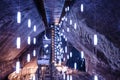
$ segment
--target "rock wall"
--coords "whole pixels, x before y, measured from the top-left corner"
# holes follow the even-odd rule
[[[91,75],[96,74],[99,76],[100,80],[116,80],[120,79],[119,75],[120,73],[120,56],[119,52],[120,52],[118,45],[116,46],[113,40],[112,40],[107,37],[110,34],[104,33],[102,33],[102,30],[103,32],[105,27],[106,30],[106,27],[109,27],[105,24],[101,22],[103,21],[97,20],[92,20],[94,16],[94,19],[97,15],[105,15],[102,13],[95,13],[94,15],[95,10],[100,12],[102,10],[100,9],[99,8],[100,4],[99,5],[97,4],[100,3],[101,2],[101,6],[103,3],[105,2],[101,0],[95,1],[90,1],[89,4],[85,2],[83,2],[76,0],[76,3],[71,7],[70,12],[68,12],[65,16],[67,19],[67,21],[64,21],[62,26],[65,30],[65,34],[68,39],[69,42],[80,51],[83,50],[85,53],[86,64],[87,68],[87,72],[91,74]],[[98,45],[96,46],[93,45],[93,38],[94,34],[97,34],[98,36]],[[84,4],[84,8],[85,12],[80,12],[80,4],[82,3]],[[77,29],[75,31],[74,27],[74,23],[78,24],[77,25]],[[110,19],[102,16],[102,19],[106,19],[108,22],[109,20]],[[115,34],[111,35],[112,38],[115,38]],[[70,32],[67,32],[67,28],[70,28]],[[94,21],[91,24],[91,25],[87,22]],[[112,26],[108,28],[111,30],[114,26]],[[90,19],[89,17],[87,16],[91,14],[92,14]],[[70,20],[72,20],[72,25],[70,25]],[[103,28],[102,29],[100,28],[104,26],[104,28]],[[95,24],[98,23],[102,25]],[[97,7],[94,5],[98,5]],[[104,6],[102,6],[102,7],[106,7]],[[100,19],[100,16],[99,17]]]

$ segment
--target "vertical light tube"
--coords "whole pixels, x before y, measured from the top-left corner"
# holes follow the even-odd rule
[[[67,80],[69,80],[69,75],[67,73]]]
[[[30,62],[30,54],[27,54],[27,62]]]
[[[70,57],[72,57],[72,52],[70,52]]]
[[[74,24],[74,28],[76,31],[77,27],[76,23],[74,23]]]
[[[98,80],[98,79],[97,75],[94,75],[94,80]]]
[[[97,34],[94,34],[94,45],[97,45],[98,41]]]
[[[17,23],[21,23],[21,12],[19,10],[17,13]]]
[[[32,78],[32,80],[36,80],[35,77],[35,73]]]
[[[65,21],[67,21],[67,17],[66,16]]]
[[[33,30],[35,33],[36,31],[36,25],[34,25]]]
[[[36,43],[36,38],[34,36],[33,41],[34,46]]]
[[[33,56],[36,56],[36,50],[33,50]]]
[[[16,73],[19,73],[20,71],[20,62],[18,60],[16,63]]]
[[[70,25],[72,25],[72,20],[70,20]]]
[[[66,76],[64,72],[63,73],[63,79],[65,80],[66,78]]]
[[[74,65],[74,69],[77,69],[77,63],[75,61]]]
[[[70,75],[70,80],[74,80],[72,78],[72,75]]]
[[[64,29],[62,29],[63,34],[64,33]]]
[[[67,6],[65,9],[65,12],[67,12]]]
[[[81,56],[82,60],[84,57],[84,53],[85,52],[81,51]]]
[[[67,53],[67,46],[65,46],[65,53]]]
[[[67,55],[67,59],[69,59],[69,55]]]
[[[63,58],[63,62],[64,61],[67,59]]]
[[[17,37],[16,43],[17,49],[20,49],[21,42],[21,38],[19,37]]]
[[[84,7],[82,3],[81,5],[81,12],[85,11],[84,10]]]
[[[69,5],[67,8],[67,11],[69,11]]]
[[[70,30],[67,26],[67,32],[70,32]]]
[[[28,45],[30,45],[31,41],[31,37],[29,35],[27,41]]]
[[[28,28],[31,28],[31,19],[28,19]]]

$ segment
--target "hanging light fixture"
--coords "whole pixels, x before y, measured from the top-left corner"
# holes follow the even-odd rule
[[[77,27],[76,23],[74,23],[74,24],[74,28],[76,31]]]
[[[67,59],[69,59],[69,55],[67,55]]]
[[[72,78],[72,75],[70,75],[70,80],[74,80]]]
[[[16,43],[17,49],[20,49],[21,42],[21,38],[19,37],[17,37]]]
[[[27,54],[27,62],[30,62],[30,54]]]
[[[63,61],[65,61],[66,60],[64,56]]]
[[[36,25],[34,25],[33,31],[36,32]]]
[[[84,7],[82,3],[81,5],[81,12],[85,11],[84,10]]]
[[[16,73],[19,73],[20,71],[20,62],[18,60],[16,63]]]
[[[81,56],[82,60],[84,57],[84,53],[85,52],[81,51]]]
[[[17,23],[21,23],[21,12],[19,10],[17,13]]]
[[[67,8],[67,11],[69,11],[69,5]]]
[[[46,44],[45,43],[44,48],[46,48],[50,45]]]
[[[75,71],[77,68],[77,63],[75,61],[74,66]]]
[[[33,74],[32,79],[33,80],[37,80],[35,78],[35,74]]]
[[[65,53],[67,53],[67,46],[65,46]]]
[[[98,41],[97,34],[94,34],[94,45],[97,45]]]
[[[67,12],[67,6],[65,9],[65,12]]]
[[[63,73],[63,79],[65,80],[66,78],[66,76],[64,72]]]
[[[67,26],[67,32],[70,32],[70,30]]]
[[[67,73],[67,80],[69,80],[69,75]]]
[[[34,48],[33,53],[34,58],[36,55],[36,50]]]
[[[36,43],[36,38],[34,36],[33,41],[34,46]]]
[[[70,57],[72,57],[72,52],[70,52]]]
[[[97,75],[94,75],[94,80],[98,80],[98,79]]]
[[[62,29],[63,34],[64,33],[64,29]]]
[[[29,35],[27,41],[28,45],[30,45],[31,41],[31,37]]]
[[[31,19],[28,19],[28,28],[31,28]]]
[[[72,25],[72,20],[70,18],[70,25]]]

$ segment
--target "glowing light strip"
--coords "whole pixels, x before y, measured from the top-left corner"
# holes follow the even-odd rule
[[[33,56],[36,56],[36,50],[33,50]]]
[[[67,53],[67,46],[65,46],[65,53]]]
[[[67,55],[67,59],[69,59],[69,55]]]
[[[70,52],[70,57],[72,57],[72,52]]]
[[[74,65],[74,69],[77,69],[77,63],[75,61]]]
[[[35,46],[36,42],[36,38],[33,38],[33,43]]]
[[[21,38],[19,37],[18,36],[16,41],[17,49],[20,49],[21,42]]]
[[[35,73],[32,78],[32,80],[36,80],[35,77]]]
[[[47,48],[48,46],[48,44],[46,44],[45,43],[44,48]]]
[[[36,32],[36,25],[34,25],[33,31]]]
[[[66,76],[64,72],[63,74],[63,79],[65,80],[66,78]]]
[[[28,28],[31,28],[31,19],[28,19]]]
[[[98,79],[97,75],[94,75],[94,80],[98,80]]]
[[[67,59],[63,58],[63,62],[64,61]]]
[[[73,80],[72,75],[70,75],[70,80]]]
[[[69,80],[69,75],[67,75],[67,80]]]
[[[30,62],[30,54],[28,54],[27,57],[27,62]]]
[[[21,23],[21,12],[19,10],[17,13],[17,23]]]
[[[69,5],[67,8],[67,11],[69,11]]]
[[[76,31],[77,27],[76,23],[74,23],[74,24],[74,28]]]
[[[94,45],[97,45],[98,41],[97,34],[94,34]]]
[[[81,5],[81,12],[85,11],[84,10],[84,7],[82,3]]]
[[[70,20],[70,25],[72,25],[72,20]]]
[[[84,53],[85,52],[81,51],[81,58],[84,58]]]
[[[70,32],[70,30],[67,26],[67,32]]]
[[[18,60],[16,63],[16,73],[19,73],[20,71],[20,62]]]
[[[30,45],[31,41],[31,37],[29,35],[27,41],[28,45]]]
[[[64,33],[64,29],[62,29],[63,34]]]

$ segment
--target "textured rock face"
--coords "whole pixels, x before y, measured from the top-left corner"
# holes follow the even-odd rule
[[[65,30],[65,34],[67,37],[69,42],[71,42],[79,51],[83,50],[85,52],[86,64],[87,68],[87,72],[93,75],[93,74],[97,74],[101,80],[115,80],[120,79],[119,75],[120,73],[120,58],[119,41],[117,34],[120,33],[118,27],[119,29],[119,12],[118,10],[119,6],[117,3],[117,1],[108,0],[101,0],[95,1],[85,0],[85,2],[81,2],[76,0],[76,2],[73,6],[68,14],[66,14],[67,20],[68,21],[64,21],[63,24]],[[93,38],[94,34],[97,34],[98,36],[98,45],[96,46],[93,45]],[[84,11],[82,14],[80,11],[80,4],[83,3],[84,5]],[[74,27],[74,23],[78,24],[77,25],[77,29],[75,31]],[[70,28],[70,32],[67,32],[67,27]],[[72,25],[70,25],[70,20],[72,20]],[[116,3],[116,7],[112,7],[115,5]],[[113,12],[110,11],[113,10]],[[117,15],[116,16],[116,17],[113,16]],[[117,40],[114,39],[117,38]],[[106,2],[108,1],[108,3]]]
[[[32,0],[28,1],[30,0],[0,0],[0,75],[1,73],[0,78],[7,75],[12,69],[13,71],[13,66],[11,64],[12,61],[14,63],[15,58],[17,58],[22,54],[25,49],[27,49],[28,45],[27,44],[27,37],[30,36],[32,40],[34,36],[35,37],[39,34],[44,30],[44,25],[42,19],[41,21],[41,16],[39,15],[37,10],[36,9],[34,2]],[[21,11],[22,17],[21,21],[22,20],[21,24],[18,24],[17,21],[17,11],[19,10]],[[16,48],[16,41],[17,37],[21,37],[21,48],[19,49]],[[27,23],[27,22],[29,18],[31,19],[32,23],[32,24],[31,28],[28,28]],[[37,27],[37,31],[35,32],[33,32],[33,26],[36,25]],[[7,70],[7,66],[11,67]],[[19,6],[20,4],[20,9],[19,8],[18,4]]]

